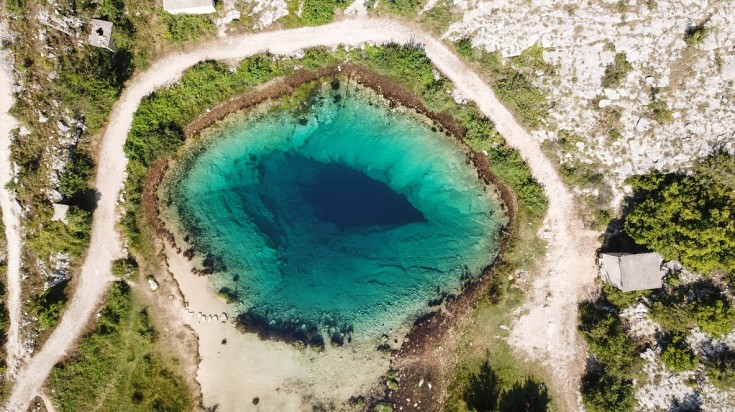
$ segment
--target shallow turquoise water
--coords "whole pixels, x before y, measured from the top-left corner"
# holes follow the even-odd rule
[[[190,241],[215,269],[215,288],[226,287],[236,291],[243,311],[275,328],[316,328],[328,338],[335,330],[354,330],[355,335],[379,336],[413,320],[428,308],[428,302],[441,294],[457,292],[463,281],[479,274],[493,259],[499,220],[503,220],[498,203],[481,181],[458,145],[409,114],[389,108],[369,92],[343,86],[337,91],[325,87],[303,111],[273,111],[229,124],[188,159],[167,191],[170,207]]]

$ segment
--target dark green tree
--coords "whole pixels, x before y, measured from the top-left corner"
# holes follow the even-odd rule
[[[656,172],[646,175],[633,177],[629,181],[635,191],[633,202],[625,219],[624,231],[638,243],[659,252],[666,260],[678,260],[691,270],[705,274],[721,270],[731,274],[735,273],[735,191],[725,183],[724,178],[715,178],[710,174],[689,175],[665,174]],[[713,169],[704,167],[706,171]]]

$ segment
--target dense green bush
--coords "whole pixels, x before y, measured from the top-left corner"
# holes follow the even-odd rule
[[[698,362],[694,352],[690,349],[686,343],[684,334],[680,333],[672,333],[667,339],[668,341],[664,347],[661,355],[661,359],[671,370],[678,372],[689,370],[694,370],[697,366]]]
[[[606,67],[604,75],[601,84],[603,88],[616,88],[632,69],[632,65],[628,62],[624,53],[617,53],[615,56],[614,61]]]
[[[40,329],[45,330],[50,330],[56,325],[67,301],[67,297],[65,291],[68,282],[63,282],[51,287],[41,294],[32,299],[30,305],[30,310],[33,315],[37,317]]]
[[[60,252],[75,257],[80,257],[88,247],[91,227],[91,213],[76,206],[70,206],[66,215],[67,224],[60,221],[50,221],[49,216],[40,216],[28,222],[28,231],[29,235],[27,242],[41,259],[46,260],[54,253]]]
[[[174,372],[156,348],[156,334],[146,310],[138,307],[129,288],[124,282],[116,282],[111,289],[98,319],[96,329],[81,340],[77,354],[53,368],[48,384],[49,392],[60,411],[92,410],[103,411],[181,411],[191,410],[193,404],[189,389],[183,379]]]
[[[608,302],[614,306],[619,312],[633,306],[637,305],[641,298],[650,294],[650,291],[638,291],[624,292],[613,286],[606,283],[603,286],[603,295]]]
[[[710,282],[705,281],[678,287],[672,293],[654,301],[650,308],[650,316],[665,329],[671,331],[685,332],[690,328],[697,326],[703,331],[715,337],[721,337],[731,332],[735,326],[735,312],[727,299],[722,293],[718,287]]]
[[[631,380],[620,377],[610,374],[598,374],[592,373],[587,375],[583,378],[581,390],[583,402],[585,407],[588,412],[629,412],[634,410],[637,405],[637,401],[635,397],[635,390]]]
[[[549,104],[545,96],[538,88],[534,86],[526,76],[518,72],[511,72],[500,77],[493,85],[495,91],[506,106],[529,128],[539,128],[542,124],[542,120],[548,116]]]
[[[90,190],[90,182],[94,169],[94,162],[88,154],[82,151],[76,151],[65,167],[60,179],[59,191],[65,199],[71,199],[86,191]]]
[[[722,184],[716,180],[692,175],[662,174],[658,172],[653,172],[647,175],[636,176],[628,180],[635,190],[626,218],[623,230],[639,244],[644,245],[658,252],[667,260],[678,260],[685,266],[694,271],[706,274],[719,270],[735,274],[735,228],[734,222],[735,198],[732,188]]]
[[[642,365],[639,348],[627,337],[621,321],[617,313],[609,309],[592,302],[585,302],[580,305],[580,321],[579,330],[587,343],[591,354],[603,365],[606,373],[632,379],[640,372]]]

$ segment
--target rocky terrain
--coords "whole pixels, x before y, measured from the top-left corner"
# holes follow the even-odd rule
[[[531,46],[541,45],[545,61],[555,66],[555,74],[538,76],[533,82],[547,93],[552,104],[548,125],[532,133],[539,141],[554,140],[564,135],[575,144],[565,156],[596,164],[609,171],[610,182],[620,195],[625,177],[654,168],[665,171],[685,170],[694,160],[722,147],[733,153],[735,146],[735,1],[644,1],[636,0],[576,2],[570,1],[534,0],[460,1],[454,3],[466,11],[461,20],[451,25],[445,36],[453,40],[469,36],[474,46],[498,52],[504,57],[515,56]],[[630,65],[617,82],[603,82],[607,67],[613,63],[617,53],[622,53]]]

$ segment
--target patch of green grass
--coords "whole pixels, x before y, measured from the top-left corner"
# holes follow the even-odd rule
[[[191,410],[193,403],[190,390],[172,366],[172,361],[163,357],[156,347],[157,336],[146,310],[135,300],[129,287],[123,282],[116,282],[111,289],[98,319],[96,329],[80,341],[78,351],[70,358],[54,367],[48,382],[48,392],[59,411],[182,411]]]
[[[673,115],[666,102],[656,97],[648,106],[650,113],[651,117],[655,120],[660,123],[668,123],[673,121]]]
[[[174,43],[181,43],[197,41],[210,36],[214,35],[215,26],[209,16],[203,15],[194,15],[180,14],[174,15],[163,11],[159,11],[158,16],[164,25],[165,29],[163,33],[164,38]]]
[[[415,17],[418,13],[420,9],[424,2],[423,0],[386,0],[380,2],[380,5],[385,7],[389,12],[400,16],[407,17]]]
[[[550,105],[545,94],[531,82],[530,78],[538,72],[553,74],[554,68],[543,59],[543,48],[537,45],[525,50],[518,56],[510,59],[510,64],[504,64],[500,55],[496,52],[491,53],[481,48],[473,48],[469,38],[463,38],[455,42],[458,54],[473,63],[479,71],[493,88],[498,97],[504,104],[518,119],[524,126],[530,129],[534,129],[542,126],[547,118]]]
[[[67,296],[65,292],[68,282],[62,282],[49,288],[41,294],[36,296],[31,300],[30,307],[30,312],[37,318],[40,329],[45,331],[53,328],[57,323],[67,301]]]
[[[336,9],[344,10],[350,3],[346,0],[291,0],[287,2],[289,14],[283,17],[279,20],[285,27],[311,26],[315,26],[325,24],[331,22],[334,18]],[[300,9],[301,15],[297,15]]]
[[[438,36],[441,36],[457,18],[455,14],[453,4],[448,0],[439,0],[432,8],[422,13],[419,19],[423,27],[425,27]]]

